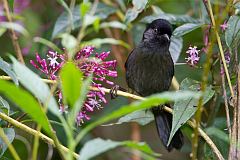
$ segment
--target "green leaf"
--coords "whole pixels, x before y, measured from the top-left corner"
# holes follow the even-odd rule
[[[80,5],[80,13],[81,17],[84,17],[89,10],[90,10],[91,4],[90,2],[82,2]]]
[[[154,152],[146,143],[142,142],[125,141],[124,141],[122,143],[128,147],[130,147],[130,148],[138,150],[149,155],[151,155],[155,157],[159,157],[161,155],[159,154]]]
[[[148,0],[132,0],[132,3],[134,7],[138,10],[142,10],[145,9],[146,4],[147,6]]]
[[[125,23],[129,23],[136,19],[139,13],[141,13],[144,9],[148,1],[149,0],[133,0],[132,3],[133,4],[133,8],[128,9],[125,16]]]
[[[95,32],[99,32],[100,26],[100,19],[98,18],[96,18],[93,24],[93,25]]]
[[[225,37],[226,43],[228,47],[232,47],[233,44],[235,47],[239,44],[240,36],[240,17],[238,16],[231,16],[228,21],[227,26],[227,28],[225,32]]]
[[[15,0],[8,0],[8,1],[10,12],[13,12],[14,10],[14,4]]]
[[[160,14],[148,16],[146,16],[139,22],[147,23],[151,23],[153,20],[161,18],[164,19],[168,20],[171,24],[177,24],[192,23],[201,23],[201,20],[197,19],[195,19],[191,17],[188,15],[177,15],[171,14],[164,13]]]
[[[87,142],[83,147],[80,152],[81,158],[80,156],[79,160],[88,160],[107,151],[121,146],[126,147],[127,147],[138,150],[142,152],[146,153],[150,155],[159,156],[159,154],[154,153],[149,146],[145,143],[141,142],[123,141],[121,142],[109,140],[104,140],[100,138],[97,138]]]
[[[4,71],[6,74],[7,72],[7,76],[8,74],[16,85],[19,85],[18,80],[16,75],[12,70],[12,66],[6,62],[0,57],[0,69]]]
[[[158,6],[152,5],[151,7],[153,11],[154,15],[164,14],[164,11],[160,8]]]
[[[76,139],[77,142],[81,140],[80,139],[92,129],[97,126],[109,121],[123,116],[138,110],[142,110],[150,108],[153,106],[157,106],[161,104],[164,104],[171,101],[179,101],[188,98],[198,99],[201,94],[199,93],[188,91],[179,91],[177,92],[165,92],[158,94],[157,94],[150,96],[143,100],[139,101],[137,101],[128,105],[123,106],[119,109],[103,117],[96,121],[95,121],[84,128],[79,134]]]
[[[204,24],[198,23],[187,23],[185,24],[180,26],[176,28],[173,32],[173,36],[178,37],[180,37],[198,28],[202,26]]]
[[[54,26],[53,32],[52,34],[52,38],[55,38],[57,35],[66,31],[69,25],[68,14],[65,12],[63,12],[58,18]],[[114,8],[103,3],[98,3],[94,16],[98,17],[101,20],[106,19],[108,16],[116,11],[116,8]],[[82,26],[82,20],[80,14],[81,11],[79,11],[80,5],[76,6],[72,12],[73,18],[73,29],[74,29],[78,28]]]
[[[93,24],[96,20],[97,19],[99,18],[96,16],[91,15],[87,14],[86,16],[85,14],[84,21],[83,22],[85,26],[88,26]]]
[[[74,55],[74,50],[78,44],[78,43],[77,39],[73,36],[67,33],[64,33],[59,36],[60,37],[62,38],[61,44],[62,42],[63,47],[67,49],[69,57],[72,58]]]
[[[7,115],[9,115],[10,107],[7,101],[5,100],[0,96],[0,112],[5,113]]]
[[[172,138],[176,132],[182,125],[186,123],[186,121],[190,119],[193,116],[197,109],[198,99],[190,98],[192,97],[188,97],[184,99],[183,99],[180,101],[175,101],[173,108],[173,116],[172,127],[168,142],[169,145],[172,139]],[[198,92],[200,88],[200,82],[187,78],[183,80],[180,85],[180,90],[189,90],[193,91]],[[215,93],[211,86],[208,86],[206,89],[205,93],[203,95],[203,104],[207,103],[212,97],[214,94]]]
[[[59,53],[62,53],[63,51],[57,47],[54,43],[46,39],[39,37],[34,37],[33,41],[36,42],[41,43],[49,47],[50,48],[51,48]]]
[[[84,80],[82,85],[81,86],[80,94],[76,102],[75,103],[74,107],[72,109],[69,114],[69,118],[70,124],[75,122],[76,118],[76,117],[81,109],[84,103],[89,90],[89,86],[91,85],[92,81],[92,75],[89,76]]]
[[[27,89],[35,96],[45,105],[48,104],[48,108],[52,113],[56,115],[60,115],[59,108],[58,110],[58,105],[56,101],[51,93],[49,88],[48,85],[43,82],[40,77],[29,69],[24,65],[18,62],[13,56],[10,57],[13,62],[13,69],[22,85]]]
[[[18,23],[10,22],[0,22],[0,28],[10,29],[15,30],[15,31],[20,33],[24,35],[25,36],[29,36],[29,34],[26,29],[19,24]]]
[[[179,58],[180,54],[182,50],[183,45],[183,41],[182,37],[178,37],[172,36],[171,39],[171,41],[169,49],[170,53],[174,63],[176,63]]]
[[[15,132],[13,128],[3,128],[3,130],[8,139],[9,142],[12,143],[15,137]],[[0,138],[0,147],[1,145],[0,152],[0,158],[1,158],[7,149],[8,147],[6,143],[3,143],[5,142],[1,139],[3,138]]]
[[[120,124],[128,122],[137,122],[139,124],[144,126],[144,125],[148,124],[154,120],[154,117],[152,113],[153,112],[141,110],[140,111],[136,111],[126,115],[122,117],[118,120],[118,122],[111,124],[109,125]]]
[[[15,103],[25,112],[34,119],[37,123],[41,125],[46,132],[51,135],[51,131],[49,125],[47,117],[42,108],[37,101],[31,94],[19,87],[18,87],[11,83],[3,80],[0,80],[0,92],[3,94]]]
[[[73,25],[73,17],[72,13],[70,9],[64,0],[57,0],[57,2],[63,6],[67,12],[68,14],[68,20],[69,24],[68,22],[69,25],[69,27],[70,25],[72,29]]]
[[[82,81],[83,75],[81,71],[77,68],[73,62],[67,62],[63,67],[60,72],[60,75],[61,81],[64,100],[71,106],[69,107],[73,107],[76,102],[78,99],[79,98],[82,85]]]
[[[120,45],[126,48],[129,48],[129,45],[123,41],[122,40],[118,40],[113,38],[102,38],[104,39],[99,38],[95,38],[95,39],[88,41],[82,42],[81,46],[92,45],[98,48],[100,48],[103,44],[107,44]]]
[[[239,16],[240,14],[240,2],[236,2],[238,3],[235,3],[234,8],[235,6],[235,15]]]
[[[144,31],[146,27],[146,25],[141,23],[137,23],[139,24],[133,25],[135,26],[131,28],[132,38],[135,45],[137,45],[141,42]]]
[[[123,29],[121,30],[126,30],[127,29],[127,25],[124,24],[118,21],[112,21],[110,22],[105,22],[100,24],[100,28],[105,28],[109,27]]]
[[[164,19],[168,20],[171,24],[175,24],[179,25],[177,24],[194,23],[201,23],[201,20],[199,19],[195,19],[191,17],[188,15],[180,15],[165,13],[164,12],[162,9],[157,6],[152,6],[153,11],[153,15],[147,16],[146,16],[140,21],[146,23],[151,23],[153,20],[161,18]]]
[[[129,23],[136,19],[138,15],[140,12],[134,8],[129,8],[131,9],[128,9],[125,15],[125,20],[124,21],[125,23]]]
[[[8,30],[6,28],[0,28],[0,37]]]

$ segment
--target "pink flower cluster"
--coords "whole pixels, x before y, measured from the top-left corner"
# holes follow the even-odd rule
[[[189,57],[185,58],[187,63],[191,66],[195,66],[199,61],[200,57],[199,56],[199,51],[201,50],[197,50],[197,47],[196,46],[192,47],[190,46],[188,50],[185,52],[189,55],[187,56]]]
[[[79,69],[83,72],[84,76],[87,77],[92,74],[93,75],[92,86],[97,87],[100,91],[89,91],[85,102],[82,109],[79,113],[76,118],[76,122],[78,126],[86,120],[90,119],[88,112],[92,112],[96,109],[102,108],[102,103],[107,103],[107,100],[105,98],[105,93],[102,87],[103,83],[111,85],[115,84],[107,78],[112,77],[114,78],[117,77],[116,64],[116,60],[106,61],[106,58],[109,56],[110,52],[95,53],[93,47],[87,46],[76,53],[74,60]],[[59,71],[65,62],[65,57],[57,52],[49,51],[47,54],[48,59],[41,59],[37,53],[36,58],[37,65],[32,59],[30,62],[33,66],[45,74],[49,79],[54,80],[58,79],[57,75],[57,71]],[[57,91],[59,106],[60,104],[60,111],[65,113],[67,108],[63,105],[62,96],[61,89]]]

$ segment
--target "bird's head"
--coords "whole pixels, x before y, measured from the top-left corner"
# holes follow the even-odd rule
[[[144,30],[143,39],[141,40],[145,41],[160,42],[162,44],[170,44],[170,40],[172,33],[172,27],[170,23],[166,20],[162,19],[157,19],[153,21],[147,26],[145,32]]]

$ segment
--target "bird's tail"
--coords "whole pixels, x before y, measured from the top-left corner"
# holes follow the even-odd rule
[[[172,114],[169,113],[163,110],[159,107],[154,107],[152,110],[153,114],[154,114],[156,126],[157,128],[158,134],[163,144],[166,148],[169,152],[170,151],[174,148],[177,149],[181,149],[181,148],[183,144],[183,135],[181,131],[179,130],[177,131],[172,139],[171,143],[167,146],[168,140],[170,135],[172,124]]]

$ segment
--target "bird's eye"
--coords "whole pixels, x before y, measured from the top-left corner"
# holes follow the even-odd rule
[[[157,34],[158,31],[156,27],[154,30],[154,32],[156,32]]]

